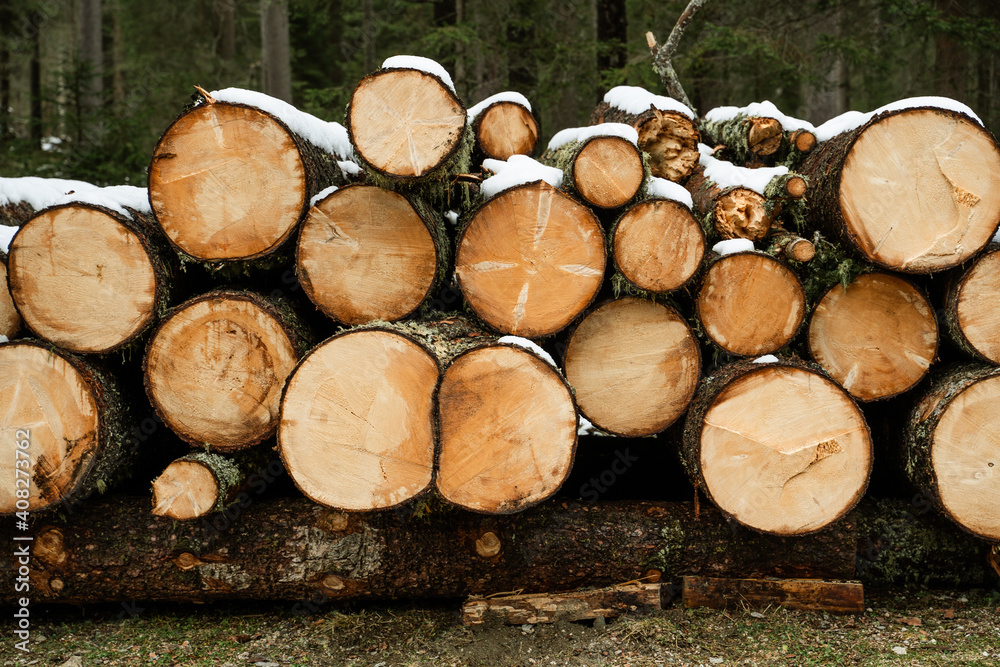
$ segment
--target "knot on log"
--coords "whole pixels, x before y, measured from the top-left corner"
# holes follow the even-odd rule
[[[489,558],[497,555],[501,551],[502,543],[498,535],[492,531],[487,531],[480,536],[476,541],[476,551],[478,555],[484,558]]]

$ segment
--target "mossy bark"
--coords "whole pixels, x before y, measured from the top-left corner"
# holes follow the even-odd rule
[[[783,130],[777,120],[766,117],[750,117],[742,112],[727,120],[712,122],[701,121],[700,128],[704,143],[710,146],[725,145],[727,157],[731,162],[750,167],[772,166],[784,164],[790,168],[795,168],[815,145],[814,134],[811,142],[802,134],[809,131],[800,130],[792,132]]]
[[[34,208],[25,202],[10,202],[0,206],[0,225],[17,227],[21,226],[35,214]]]

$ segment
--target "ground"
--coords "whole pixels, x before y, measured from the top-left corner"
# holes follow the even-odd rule
[[[289,667],[295,665],[364,665],[370,667],[469,665],[474,666],[543,666],[554,665],[634,667],[716,665],[1000,665],[1000,591],[968,591],[866,591],[868,610],[862,615],[836,616],[823,613],[734,607],[724,611],[673,607],[648,615],[629,615],[596,628],[591,622],[536,626],[498,626],[469,630],[459,620],[460,601],[429,604],[404,603],[321,608],[306,616],[293,603],[233,603],[197,606],[141,603],[33,608],[31,654],[18,652],[9,632],[0,647],[2,665],[55,665],[69,667],[97,665],[160,665]]]

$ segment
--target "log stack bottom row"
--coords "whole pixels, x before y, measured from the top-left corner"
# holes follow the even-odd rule
[[[0,267],[0,335],[15,339],[0,344],[0,423],[11,483],[0,487],[0,514],[46,512],[112,488],[144,452],[133,436],[136,418],[152,411],[190,449],[153,480],[152,514],[176,520],[202,520],[236,505],[274,447],[295,486],[312,502],[340,513],[436,506],[437,501],[502,521],[554,496],[572,472],[582,417],[605,436],[660,437],[677,451],[688,478],[723,518],[770,539],[817,539],[843,526],[867,490],[873,465],[897,466],[941,514],[984,542],[1000,542],[1000,318],[992,304],[1000,290],[999,247],[989,243],[1000,221],[1000,151],[994,138],[969,113],[920,105],[885,109],[841,131],[790,129],[793,119],[759,120],[746,109],[701,120],[664,97],[615,89],[595,113],[595,126],[558,133],[538,162],[529,159],[539,132],[529,108],[512,93],[467,110],[437,70],[388,65],[358,84],[343,128],[249,91],[214,91],[166,130],[153,156],[148,194],[82,188],[75,199],[0,204],[0,211],[20,226]],[[879,443],[866,422],[880,399],[910,410],[897,442]],[[376,586],[329,573],[329,590],[381,595]],[[104,363],[113,358],[133,376],[115,378]],[[279,597],[308,592],[319,578],[282,591]],[[214,544],[187,555],[206,566]],[[721,139],[710,149],[697,137]],[[246,597],[275,593],[247,588]],[[351,513],[350,526],[369,520]]]

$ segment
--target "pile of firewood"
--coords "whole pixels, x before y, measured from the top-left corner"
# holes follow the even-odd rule
[[[272,98],[238,89],[205,92],[165,130],[151,158],[148,191],[33,179],[0,179],[0,218],[17,229],[0,264],[0,361],[0,431],[9,450],[16,431],[29,432],[33,471],[26,504],[11,482],[0,487],[0,515],[54,508],[112,484],[126,465],[132,403],[145,401],[193,452],[170,464],[153,483],[153,513],[178,519],[200,518],[233,503],[274,439],[285,469],[304,495],[325,507],[354,512],[399,507],[432,493],[447,503],[487,514],[512,514],[554,495],[571,471],[580,428],[624,437],[673,436],[692,483],[728,518],[764,534],[813,534],[843,517],[865,493],[873,463],[873,437],[859,404],[912,392],[913,413],[896,462],[947,516],[978,537],[1000,541],[1000,317],[991,301],[1000,291],[1000,246],[989,245],[1000,221],[1000,147],[969,109],[940,97],[909,100],[866,114],[852,113],[817,127],[784,115],[767,103],[696,114],[672,99],[627,86],[610,90],[587,127],[559,131],[543,152],[536,149],[540,129],[524,97],[504,92],[467,110],[443,68],[421,58],[395,58],[355,88],[344,126],[319,120]],[[112,355],[139,356],[146,397],[130,393],[101,363]],[[939,342],[946,332],[969,363],[941,365]],[[321,341],[303,306],[343,329]]]

